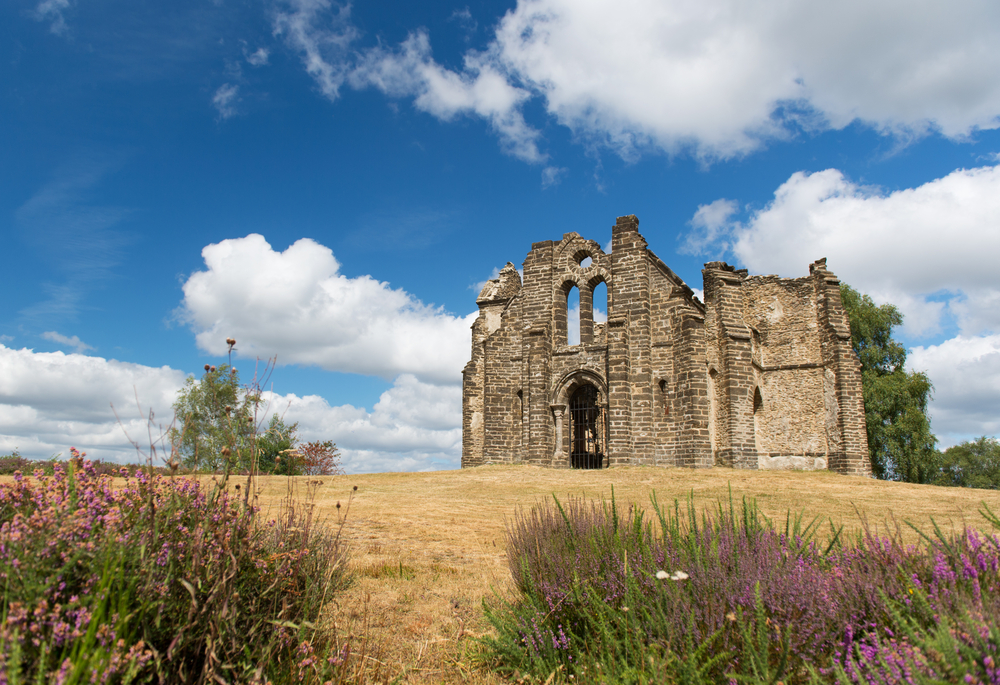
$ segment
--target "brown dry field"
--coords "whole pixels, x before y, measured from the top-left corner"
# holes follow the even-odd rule
[[[481,609],[483,597],[512,592],[504,545],[504,522],[520,508],[565,497],[609,498],[613,485],[616,501],[648,506],[652,490],[664,506],[692,495],[697,509],[728,499],[730,486],[735,501],[753,497],[764,514],[783,525],[787,512],[802,513],[808,520],[817,515],[848,531],[860,530],[860,515],[882,530],[907,520],[930,532],[932,516],[944,531],[989,525],[978,514],[982,501],[1000,515],[1000,492],[907,484],[843,476],[827,472],[771,472],[718,469],[699,470],[628,467],[591,471],[546,469],[529,466],[487,466],[471,469],[423,473],[387,473],[313,478],[261,477],[256,485],[262,511],[276,514],[290,491],[296,500],[306,500],[309,481],[320,480],[313,501],[315,513],[333,527],[343,521],[342,535],[350,549],[349,568],[353,581],[331,604],[325,622],[342,639],[364,647],[364,657],[356,661],[361,680],[370,682],[499,684],[504,681],[476,666],[477,637],[488,630]],[[901,533],[911,541],[917,534],[903,524]]]
[[[929,531],[931,516],[945,530],[988,525],[977,513],[983,500],[996,513],[1000,513],[1000,492],[905,484],[842,476],[827,472],[767,472],[720,469],[700,470],[629,467],[595,471],[555,470],[526,466],[487,466],[464,470],[424,473],[394,473],[324,477],[314,500],[319,513],[330,522],[337,522],[336,502],[341,501],[344,512],[353,486],[358,487],[347,513],[343,533],[350,547],[350,567],[355,580],[331,607],[330,617],[340,634],[368,637],[370,654],[366,657],[367,679],[378,681],[400,677],[406,683],[470,682],[498,684],[501,680],[475,667],[476,642],[472,639],[488,630],[480,611],[484,596],[512,591],[504,546],[504,521],[518,509],[557,497],[609,498],[613,485],[616,501],[648,505],[653,489],[662,505],[693,496],[697,508],[728,499],[730,485],[735,500],[753,497],[766,515],[783,524],[787,512],[801,512],[809,519],[818,515],[849,531],[860,530],[859,512],[880,529],[906,519]],[[276,505],[291,487],[304,488],[304,479],[270,477],[259,480],[260,502],[265,508]],[[903,536],[916,540],[916,533],[904,525]]]

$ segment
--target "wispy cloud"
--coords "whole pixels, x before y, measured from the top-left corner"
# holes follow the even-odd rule
[[[389,206],[364,213],[358,223],[362,227],[349,234],[346,239],[352,246],[362,249],[374,249],[382,251],[423,249],[440,242],[457,230],[461,224],[461,211],[453,209],[413,208],[398,209]],[[376,243],[371,240],[372,233],[381,236],[381,240]]]
[[[114,267],[122,261],[125,246],[131,241],[131,237],[116,227],[130,215],[130,209],[97,201],[98,189],[105,178],[122,164],[121,158],[99,153],[77,155],[55,172],[51,181],[40,189],[14,213],[15,224],[19,229],[19,237],[25,245],[38,251],[54,274],[51,278],[42,282],[41,288],[49,297],[22,310],[22,315],[35,318],[57,316],[74,317],[86,292],[110,276]]]
[[[55,331],[47,331],[42,333],[41,337],[45,339],[65,346],[72,347],[78,353],[82,353],[88,350],[94,350],[95,348],[81,341],[79,337],[75,335],[70,338]]]
[[[542,172],[542,187],[547,188],[559,184],[567,172],[568,174],[568,169],[552,166],[546,166]]]
[[[472,52],[466,53],[462,72],[448,70],[432,58],[429,36],[424,29],[410,34],[397,50],[388,50],[381,47],[367,51],[349,77],[352,85],[357,88],[374,87],[393,97],[414,97],[414,106],[446,122],[460,115],[475,115],[485,119],[497,134],[505,152],[528,163],[543,163],[549,157],[538,149],[539,132],[525,121],[520,107],[531,96],[528,92],[512,84],[487,54]]]
[[[269,60],[269,51],[265,48],[261,47],[254,52],[246,55],[246,61],[252,66],[257,67],[267,65]]]
[[[465,34],[464,38],[466,42],[470,41],[473,35],[478,30],[478,22],[474,19],[468,6],[461,9],[455,9],[448,21],[455,22],[463,29]]]
[[[336,100],[350,68],[348,61],[348,48],[358,35],[358,31],[350,22],[350,4],[331,10],[332,3],[328,0],[292,0],[286,4],[291,8],[276,15],[274,23],[274,35],[284,37],[291,47],[301,53],[303,64],[308,74],[313,77],[324,96],[331,100]]]
[[[237,112],[236,105],[238,101],[239,86],[228,83],[225,83],[217,89],[212,99],[212,103],[218,112],[220,119],[224,120],[234,116]]]
[[[688,222],[692,230],[685,234],[677,236],[679,240],[683,237],[683,243],[677,250],[680,254],[699,255],[713,250],[721,254],[727,250],[730,245],[725,241],[734,229],[735,225],[731,218],[739,209],[738,204],[734,201],[726,199],[719,199],[707,205],[700,205],[692,219]]]
[[[326,98],[336,101],[345,82],[358,89],[373,87],[394,98],[412,97],[416,108],[446,122],[463,115],[477,116],[485,120],[498,136],[505,152],[530,163],[544,163],[548,157],[538,149],[539,132],[525,122],[521,106],[530,94],[511,83],[490,54],[471,51],[465,55],[462,71],[449,70],[433,59],[427,32],[421,29],[413,32],[395,50],[381,45],[353,54],[348,50],[359,34],[350,21],[350,5],[339,7],[334,11],[330,0],[292,0],[288,11],[277,13],[274,26],[274,35],[283,36],[290,47],[300,53],[304,66]]]
[[[70,7],[70,0],[42,0],[35,8],[31,15],[37,20],[43,22],[50,22],[50,32],[57,35],[63,35],[68,31],[68,27],[63,12]]]

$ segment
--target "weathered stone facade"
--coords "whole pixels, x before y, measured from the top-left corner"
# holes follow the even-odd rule
[[[700,467],[831,469],[845,474],[870,475],[859,365],[851,346],[848,320],[840,299],[839,282],[821,259],[810,266],[809,277],[793,279],[749,275],[722,262],[707,263],[703,271],[705,303],[646,246],[635,216],[625,216],[613,226],[611,254],[606,254],[597,242],[567,232],[562,240],[535,243],[523,264],[524,282],[511,262],[484,287],[477,300],[481,313],[472,328],[472,358],[463,371],[463,467],[492,463],[525,463],[553,467],[597,468],[625,464]],[[580,290],[580,343],[567,344],[567,297],[574,286]],[[593,323],[593,291],[602,282],[608,287],[607,323]]]

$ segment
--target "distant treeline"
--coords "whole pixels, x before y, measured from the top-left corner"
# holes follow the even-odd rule
[[[44,475],[53,476],[55,465],[65,465],[67,461],[56,458],[45,460],[34,460],[21,456],[16,449],[13,453],[0,457],[0,475],[12,475],[17,472],[27,475],[31,475],[37,470],[41,470]],[[158,475],[171,475],[171,469],[161,466],[153,466],[137,464],[123,464],[98,460],[92,460],[91,462],[97,475],[124,476],[134,477],[138,470],[142,470],[148,473],[150,468]],[[183,474],[189,474],[193,472],[183,468]]]

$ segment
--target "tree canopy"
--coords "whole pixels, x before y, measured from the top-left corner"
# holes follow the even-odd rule
[[[297,432],[298,428],[298,422],[287,426],[281,417],[273,415],[267,428],[257,436],[258,462],[258,468],[261,473],[288,475],[298,475],[299,471],[296,450],[298,442]]]
[[[997,439],[983,436],[973,441],[966,441],[947,449],[941,457],[938,484],[955,486],[990,489],[1000,489],[1000,443]]]
[[[846,284],[841,284],[841,297],[850,321],[853,347],[861,363],[862,379],[868,441],[873,472],[877,478],[922,483],[934,482],[937,478],[939,453],[935,449],[937,439],[931,432],[927,410],[933,387],[926,373],[905,371],[906,348],[892,337],[892,329],[902,324],[903,316],[895,306],[890,304],[876,305],[868,295],[861,294]]]
[[[192,469],[209,470],[248,468],[255,437],[254,410],[260,401],[259,394],[248,393],[241,387],[237,370],[224,363],[218,367],[206,365],[205,372],[200,380],[189,377],[174,403],[175,425],[170,434],[170,440],[185,466]]]

